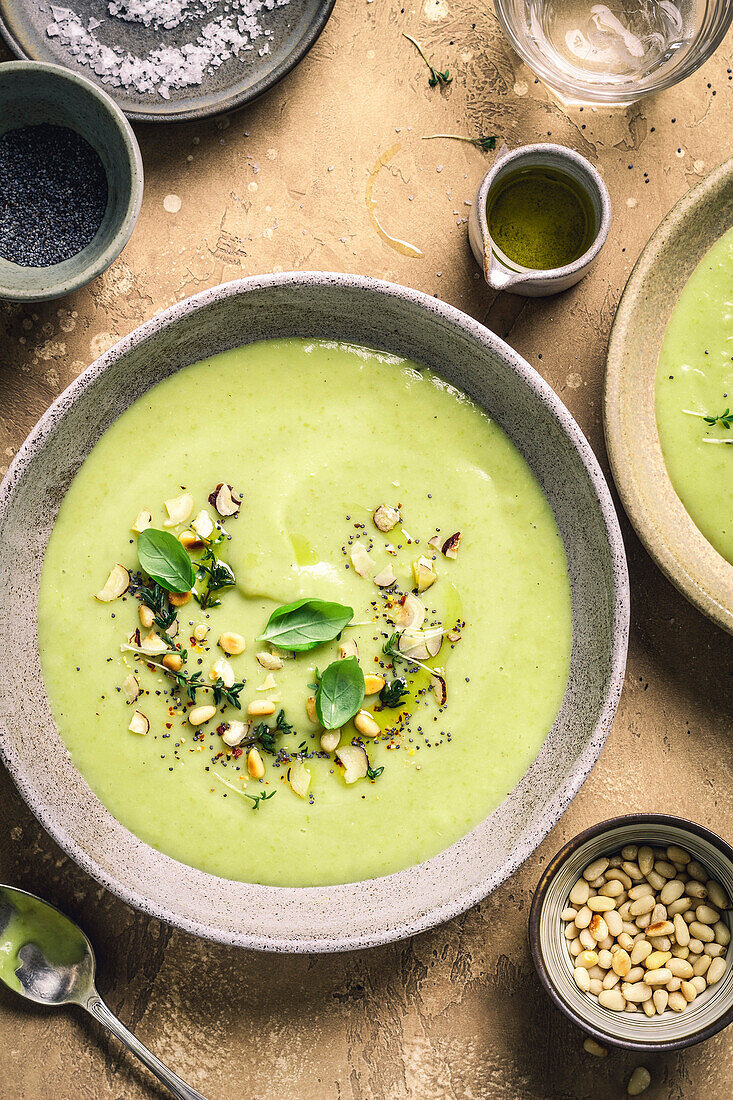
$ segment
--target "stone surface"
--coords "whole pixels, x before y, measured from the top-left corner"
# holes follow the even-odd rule
[[[347,270],[389,278],[437,294],[488,324],[536,366],[572,410],[604,463],[601,399],[605,346],[615,306],[630,268],[662,214],[702,175],[730,153],[733,34],[691,80],[651,100],[618,112],[561,109],[505,45],[489,7],[462,0],[428,0],[424,8],[341,0],[323,37],[298,71],[252,107],[228,118],[166,128],[138,128],[147,176],[142,215],[128,248],[103,278],[66,300],[32,308],[0,305],[0,466],[5,466],[41,412],[99,352],[159,309],[204,287],[246,274],[289,268]],[[461,918],[407,942],[342,957],[263,957],[211,945],[145,919],[107,894],[66,859],[37,825],[4,772],[0,774],[0,879],[38,891],[77,916],[99,949],[101,992],[127,1025],[211,1100],[248,1096],[256,1100],[504,1100],[609,1100],[622,1094],[633,1067],[645,1063],[652,1075],[649,1100],[694,1100],[733,1092],[733,1034],[674,1055],[646,1057],[614,1052],[601,1062],[584,1053],[581,1036],[542,995],[525,943],[529,900],[545,860],[585,825],[626,810],[672,810],[732,837],[730,732],[733,709],[733,641],[694,611],[659,574],[624,521],[632,580],[632,634],[627,684],[613,733],[594,773],[549,839],[505,886]],[[468,145],[420,141],[426,133],[497,133],[510,144],[546,138],[575,147],[593,161],[608,183],[615,212],[611,237],[592,275],[559,298],[532,301],[490,292],[478,277],[462,220],[489,158]],[[51,1015],[26,1006],[0,987],[0,1097],[4,1100],[137,1100],[164,1095],[95,1025],[72,1013]],[[364,193],[370,168],[394,143],[402,146],[374,183],[378,213],[389,232],[421,247],[423,260],[397,253],[380,239],[369,220]],[[400,31],[413,32],[456,79],[446,92],[427,87],[426,71]]]

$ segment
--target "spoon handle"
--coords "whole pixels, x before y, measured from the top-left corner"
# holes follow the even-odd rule
[[[145,1064],[148,1068],[170,1091],[179,1100],[206,1100],[203,1096],[171,1071],[140,1042],[119,1020],[95,991],[84,1006],[93,1017],[103,1024],[133,1053]]]

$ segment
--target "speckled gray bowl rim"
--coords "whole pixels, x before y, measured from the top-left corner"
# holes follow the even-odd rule
[[[594,453],[575,420],[549,385],[522,357],[488,329],[454,307],[414,289],[359,275],[317,272],[290,272],[246,278],[211,288],[170,307],[131,332],[86,369],[48,409],[22,445],[0,486],[0,520],[12,507],[14,488],[54,427],[92,382],[153,333],[174,326],[181,318],[221,299],[275,287],[342,288],[399,299],[432,315],[497,356],[542,403],[579,456],[600,511],[613,577],[609,602],[610,632],[607,685],[597,709],[597,719],[579,756],[545,808],[545,814],[515,842],[510,854],[499,866],[466,889],[457,881],[448,901],[427,906],[416,896],[413,917],[372,930],[347,928],[339,935],[314,934],[262,935],[214,927],[169,910],[109,875],[46,809],[0,740],[0,754],[25,801],[51,836],[74,861],[119,898],[143,912],[204,938],[251,949],[291,952],[330,952],[360,949],[401,939],[435,926],[469,909],[505,881],[532,853],[568,807],[596,763],[610,731],[623,687],[630,617],[628,571],[622,536],[610,491]],[[400,887],[414,896],[412,879],[432,865],[442,865],[449,854],[464,845],[475,845],[474,830],[425,862],[388,876],[332,887],[247,887],[252,893],[287,907],[287,898],[296,896],[310,900],[316,922],[319,898],[378,887],[383,882],[392,892]],[[170,860],[125,830],[132,843],[164,860]],[[227,881],[206,874],[213,883]],[[113,816],[103,807],[104,815],[114,822]],[[5,717],[0,714],[0,733]]]
[[[186,122],[219,115],[243,107],[259,98],[288,75],[310,51],[326,27],[335,6],[335,0],[321,0],[320,8],[306,31],[283,61],[244,92],[230,94],[226,87],[209,103],[182,111],[166,113],[131,110],[122,112],[128,119],[139,122],[154,123]],[[11,31],[0,9],[0,34],[12,52],[20,59],[30,60],[30,56],[22,47]],[[59,0],[59,6],[65,6],[63,0]]]
[[[111,124],[117,128],[127,152],[131,176],[130,192],[124,217],[110,244],[74,277],[63,278],[59,283],[53,284],[39,294],[19,294],[11,288],[0,284],[0,299],[18,302],[38,302],[58,299],[83,287],[107,269],[120,254],[130,239],[141,209],[143,194],[143,167],[140,149],[134,133],[124,114],[109,95],[92,81],[59,65],[44,62],[26,61],[2,62],[0,69],[30,73],[43,71],[51,74],[60,81],[74,84],[100,103],[107,113]],[[55,265],[40,270],[50,273]]]
[[[574,275],[594,263],[606,243],[612,220],[610,196],[604,180],[593,164],[575,150],[558,144],[542,142],[521,146],[503,155],[499,155],[486,173],[479,187],[476,202],[479,229],[486,256],[486,242],[491,240],[487,216],[487,205],[489,192],[497,173],[516,161],[520,162],[542,153],[550,153],[562,159],[570,160],[593,180],[600,198],[601,212],[599,224],[593,242],[585,252],[571,263],[556,268],[538,269],[511,266],[512,270],[522,274],[535,281],[546,280],[562,281],[566,277]],[[486,258],[483,269],[486,278]]]
[[[541,983],[554,1004],[582,1030],[602,1044],[609,1043],[616,1047],[637,1051],[663,1052],[675,1050],[698,1044],[727,1027],[733,1020],[733,1006],[710,1024],[678,1039],[653,1042],[639,1042],[612,1036],[596,1028],[576,1013],[559,993],[547,970],[540,944],[540,922],[543,903],[552,880],[569,857],[589,840],[622,826],[666,825],[692,833],[703,838],[713,847],[718,848],[733,864],[733,847],[706,827],[686,819],[671,815],[650,813],[636,813],[616,817],[602,821],[581,832],[565,844],[548,863],[535,890],[530,910],[529,925],[529,937],[532,959]]]
[[[643,312],[650,281],[660,264],[674,269],[676,292],[666,289],[656,298],[658,314],[666,325],[680,292],[701,260],[726,229],[716,223],[714,214],[694,248],[679,247],[684,235],[686,245],[692,243],[685,227],[700,230],[704,210],[713,210],[727,189],[733,196],[733,157],[726,160],[680,199],[656,229],[633,268],[617,308],[609,339],[603,402],[604,433],[614,481],[625,510],[643,544],[664,574],[694,606],[725,630],[733,634],[733,567],[717,552],[694,523],[674,489],[665,464],[657,431],[653,392],[661,340],[645,347],[648,354],[636,354],[633,349],[634,334],[639,328],[637,309]],[[651,395],[637,384],[642,378],[651,388]]]

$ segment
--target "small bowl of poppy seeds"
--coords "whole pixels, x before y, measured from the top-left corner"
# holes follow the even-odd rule
[[[0,299],[33,302],[56,299],[81,288],[105,270],[120,255],[135,226],[142,200],[143,172],[139,147],[128,121],[107,94],[85,78],[56,65],[34,62],[12,62],[0,65]]]
[[[665,814],[636,814],[600,823],[569,842],[548,865],[537,888],[530,913],[530,946],[539,978],[555,1004],[598,1043],[650,1051],[673,1050],[702,1041],[733,1022],[733,946],[731,939],[733,908],[733,847],[704,826]]]

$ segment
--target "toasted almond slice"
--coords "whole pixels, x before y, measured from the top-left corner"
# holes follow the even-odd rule
[[[408,593],[405,597],[404,602],[396,613],[396,620],[407,628],[419,630],[423,625],[426,615],[426,611],[425,607],[418,597],[412,593]]]
[[[208,675],[213,682],[220,681],[225,687],[229,688],[234,684],[236,679],[233,667],[225,658],[219,658],[213,664]]]
[[[358,646],[354,639],[348,639],[341,643],[338,648],[338,655],[339,659],[345,659],[353,656],[357,658],[359,657]]]
[[[203,508],[196,516],[191,524],[193,531],[203,540],[209,539],[215,530],[215,523],[208,511]]]
[[[442,550],[442,541],[439,535],[435,534],[428,541],[429,545],[438,550]]]
[[[147,605],[139,604],[138,613],[141,625],[147,630],[150,630],[153,626],[155,618],[154,613]]]
[[[361,546],[356,545],[352,550],[350,554],[350,559],[353,567],[359,576],[364,578],[368,578],[374,565],[373,561],[368,552]]]
[[[287,777],[291,789],[301,798],[306,798],[311,780],[311,774],[304,764],[302,760],[296,760],[290,766],[288,770]]]
[[[143,712],[135,709],[128,726],[128,730],[139,735],[144,735],[149,732],[150,724],[148,719]]]
[[[140,647],[146,654],[155,655],[168,652],[169,646],[152,630],[140,641]]]
[[[273,674],[270,672],[261,685],[256,688],[257,691],[271,691],[277,688],[277,683]]]
[[[169,626],[166,631],[170,638],[174,638],[178,636],[179,630],[179,622],[176,617]]]
[[[462,531],[457,531],[450,536],[442,545],[442,552],[444,556],[451,559],[456,559],[462,536]]]
[[[134,674],[129,674],[123,682],[122,688],[126,696],[129,703],[134,703],[140,695],[140,685],[138,679]]]
[[[168,514],[168,519],[164,521],[164,526],[169,527],[173,527],[184,524],[188,521],[193,512],[194,504],[193,496],[189,493],[183,493],[181,496],[164,501],[164,505]]]
[[[434,584],[437,579],[437,574],[430,559],[422,556],[414,562],[412,568],[414,580],[418,593],[425,591]]]
[[[236,516],[241,508],[242,496],[234,491],[231,485],[224,483],[219,483],[209,496],[209,501],[219,514],[223,517]]]
[[[231,747],[235,747],[243,741],[249,732],[250,724],[237,720],[232,720],[227,723],[223,733],[221,734],[223,742]]]
[[[134,533],[141,533],[152,526],[152,516],[150,512],[146,510],[141,510],[138,514],[131,528]]]
[[[268,652],[261,652],[256,654],[256,658],[259,664],[264,668],[268,670],[275,671],[282,669],[284,663],[282,657],[276,654],[272,654]]]
[[[120,564],[116,564],[111,570],[102,590],[95,594],[95,598],[101,602],[110,602],[122,596],[127,590],[130,584],[130,575],[128,570]]]
[[[361,746],[351,745],[346,745],[336,749],[336,757],[344,767],[344,779],[347,784],[351,784],[367,776],[369,764],[367,753]]]
[[[439,707],[445,707],[447,700],[447,686],[444,677],[444,668],[436,668],[433,673],[431,685],[431,689],[435,697]]]
[[[377,508],[373,514],[373,521],[376,527],[381,531],[385,533],[390,531],[400,522],[401,518],[399,510],[390,506],[382,504]]]
[[[373,580],[376,585],[381,588],[389,588],[395,585],[397,579],[393,568],[391,564],[389,564],[374,576]]]

